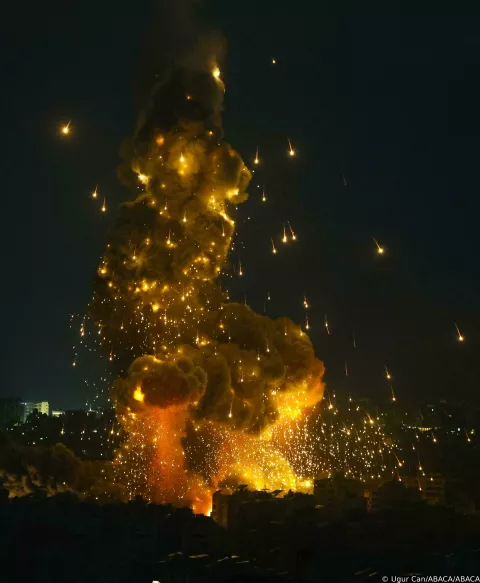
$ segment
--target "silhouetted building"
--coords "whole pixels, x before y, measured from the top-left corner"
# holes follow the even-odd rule
[[[442,475],[438,474],[428,474],[426,475],[419,475],[414,477],[408,476],[402,478],[407,487],[416,489],[420,492],[421,498],[431,505],[445,505],[445,481]]]
[[[364,490],[364,494],[367,504],[367,511],[373,512],[390,508],[399,507],[413,503],[420,502],[422,498],[420,491],[416,488],[408,486],[402,477],[402,480],[392,480],[379,485],[374,485],[369,487]]]
[[[327,508],[341,514],[355,510],[364,510],[366,506],[364,495],[364,484],[358,480],[348,478],[338,473],[329,478],[317,479],[314,482],[314,496],[316,504]]]
[[[9,397],[11,398],[4,398],[0,399],[0,427],[7,427],[8,425],[17,424],[23,422],[24,416],[25,406],[21,398]]]
[[[238,511],[241,504],[251,499],[255,499],[258,492],[249,491],[246,486],[240,486],[233,492],[226,490],[219,490],[214,493],[212,499],[212,511],[211,515],[215,522],[227,529],[232,527],[238,514]]]
[[[212,503],[212,517],[216,523],[230,530],[241,526],[242,529],[254,528],[255,523],[264,525],[269,524],[280,524],[284,522],[286,517],[306,508],[315,509],[315,500],[313,496],[308,494],[291,492],[285,493],[280,490],[270,492],[265,490],[259,491],[249,491],[246,486],[241,486],[233,492],[220,490],[214,493]]]

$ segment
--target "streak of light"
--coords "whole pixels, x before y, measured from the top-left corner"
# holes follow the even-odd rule
[[[454,324],[457,332],[459,342],[463,342],[464,340],[464,336],[462,335],[458,326],[455,322]]]
[[[296,153],[292,146],[290,139],[288,139],[289,150],[289,154],[291,157],[295,156]]]
[[[71,122],[70,120],[66,125],[61,128],[61,130],[62,134],[67,135],[70,133],[71,129],[70,130]]]
[[[373,240],[374,241],[377,248],[377,251],[379,255],[384,254],[384,250],[385,251],[383,247],[382,248],[374,237]]]

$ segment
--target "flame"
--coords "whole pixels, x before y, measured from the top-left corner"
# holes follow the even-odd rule
[[[143,402],[145,396],[140,386],[137,386],[134,393],[134,399],[140,402]]]

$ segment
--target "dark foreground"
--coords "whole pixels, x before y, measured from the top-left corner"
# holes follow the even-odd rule
[[[348,516],[328,516],[324,513],[308,510],[276,521],[261,511],[240,522],[228,532],[208,517],[196,516],[188,509],[175,509],[169,506],[149,505],[140,500],[124,504],[99,505],[81,502],[74,495],[62,494],[48,498],[39,494],[9,501],[2,495],[0,511],[0,558],[2,583],[29,582],[100,583],[168,583],[263,582],[286,581],[306,582],[327,581],[380,581],[384,575],[431,574],[476,574],[480,565],[480,521],[476,515],[458,515],[446,508],[435,508],[414,504],[389,509],[373,514],[360,513]]]

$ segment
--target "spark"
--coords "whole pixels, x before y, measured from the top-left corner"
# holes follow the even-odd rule
[[[104,214],[106,212],[107,208],[106,204],[106,200],[104,197],[103,202],[103,204],[101,208],[101,210]]]
[[[282,241],[283,243],[287,243],[288,239],[287,238],[286,229],[285,225],[284,225]]]
[[[347,180],[345,174],[342,175],[343,181],[343,183],[346,188],[347,185]]]
[[[296,236],[290,224],[290,222],[288,222],[289,229],[291,234],[291,236],[294,242],[296,240]]]
[[[393,386],[391,386],[392,402],[396,402],[396,397],[394,391]]]
[[[212,71],[212,75],[217,79],[220,79],[221,73],[221,72],[218,66],[215,66]]]
[[[374,237],[373,240],[374,241],[377,248],[377,251],[379,255],[383,254],[385,250],[384,250],[383,246],[382,248]]]
[[[347,362],[345,359],[345,376],[348,377],[348,371]]]
[[[306,295],[304,295],[303,304],[305,309],[309,309],[309,306],[308,301]]]
[[[256,155],[254,159],[254,164],[258,165],[259,163],[259,149],[257,146]]]
[[[92,193],[92,198],[95,199],[97,198],[98,192],[98,185],[97,185]]]
[[[457,332],[458,341],[461,342],[465,341],[464,340],[464,336],[462,335],[458,326],[455,322],[454,324]]]
[[[274,243],[273,238],[271,238],[272,250],[273,254],[276,254],[277,253],[277,249],[275,247]]]
[[[266,194],[265,192],[265,188],[264,186],[262,193],[262,202],[266,202],[267,200]]]
[[[328,335],[330,335],[331,332],[330,332],[327,316],[327,314],[325,314],[325,317],[324,324]]]
[[[289,150],[289,154],[291,157],[295,156],[296,153],[292,146],[290,139],[288,139]]]
[[[274,58],[272,58],[271,61],[274,66],[276,63],[276,59]]]
[[[70,120],[66,125],[64,125],[61,129],[62,134],[67,135],[70,133],[71,129],[70,130],[71,122]]]
[[[391,379],[391,376],[388,370],[386,365],[384,366],[385,370],[386,379],[389,380]]]
[[[305,319],[306,317],[305,325],[305,329],[308,331],[310,328],[308,318],[308,314],[306,314]]]
[[[239,276],[243,276],[243,271],[241,262],[239,260]]]

